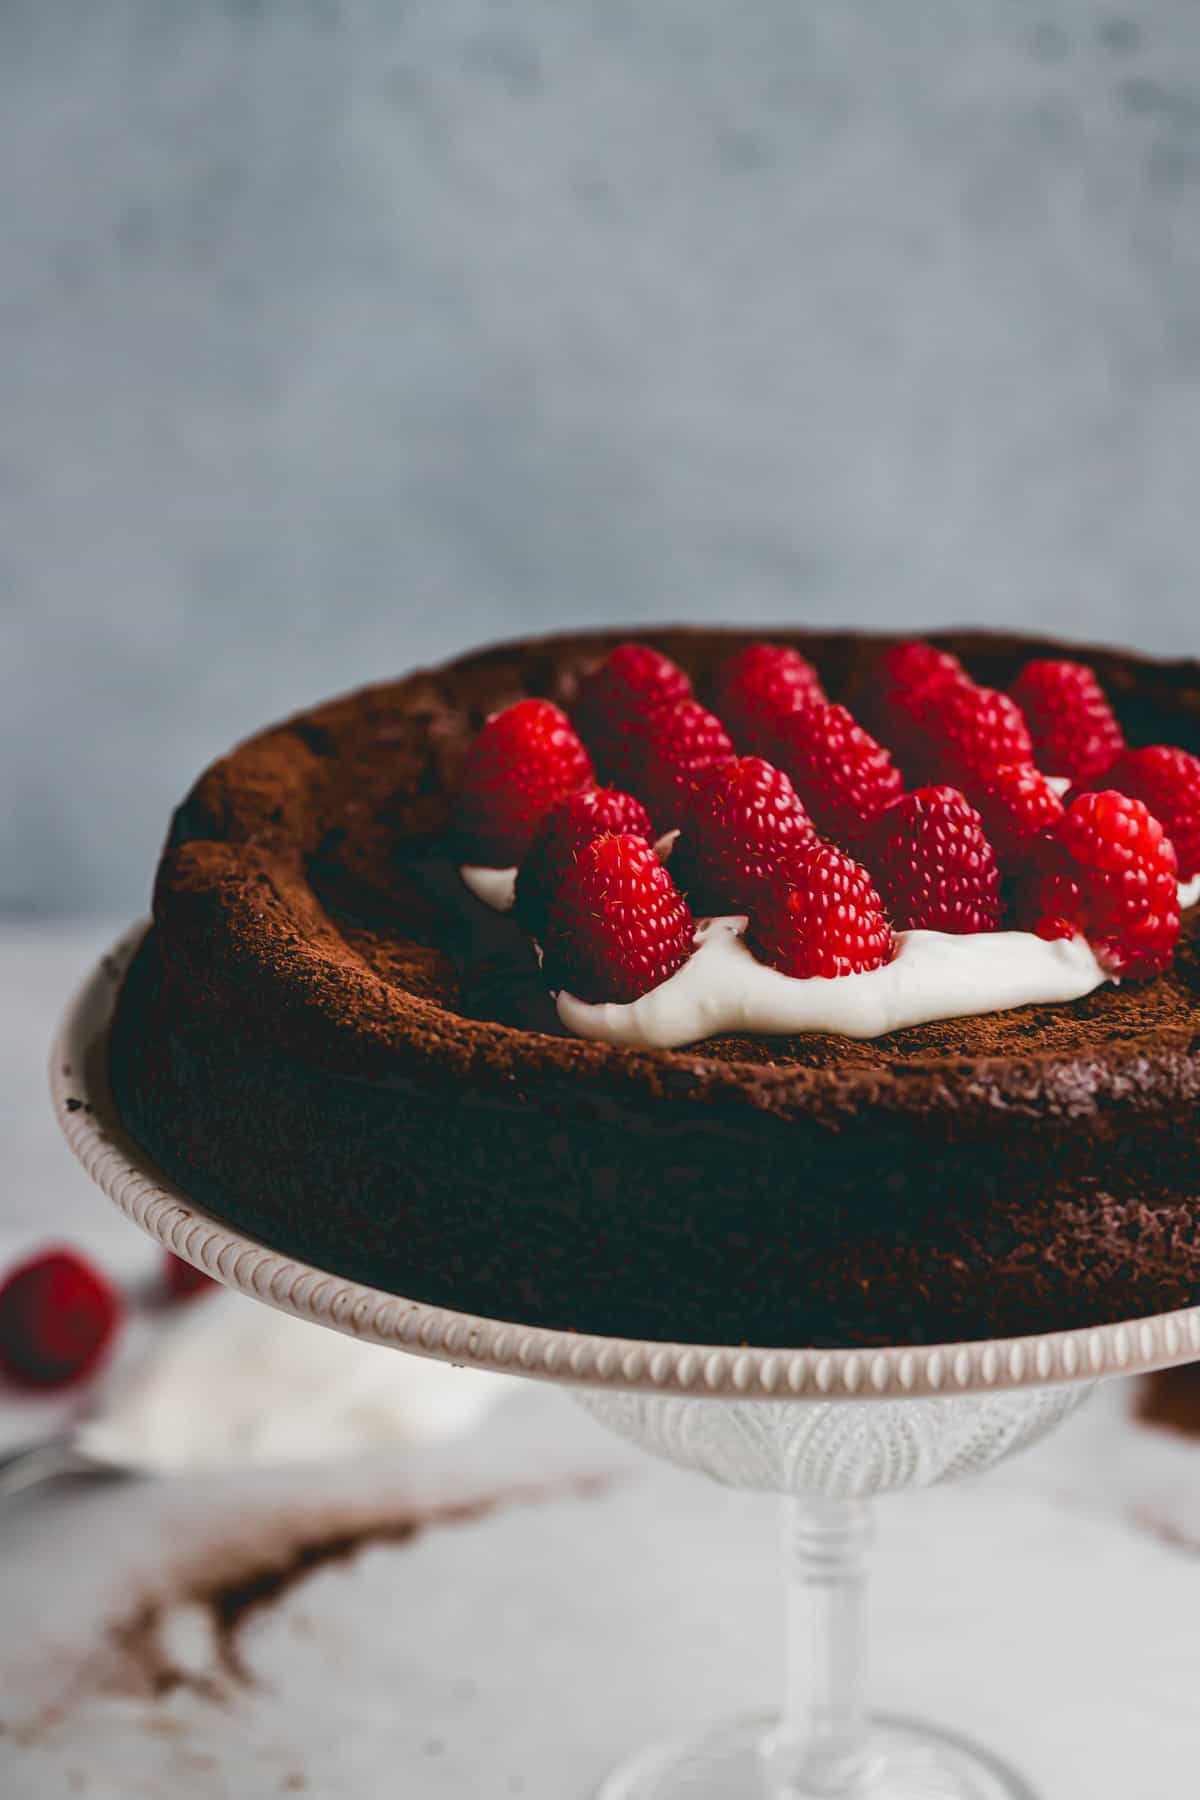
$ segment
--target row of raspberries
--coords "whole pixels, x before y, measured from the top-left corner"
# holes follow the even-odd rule
[[[988,932],[1007,922],[1049,938],[1085,934],[1110,975],[1146,979],[1168,966],[1180,931],[1178,881],[1200,873],[1200,759],[1172,746],[1131,749],[1092,669],[1067,661],[1031,661],[1007,693],[976,684],[956,657],[916,640],[893,646],[857,673],[848,707],[829,701],[817,671],[794,648],[752,644],[718,669],[709,710],[695,695],[688,675],[660,652],[635,643],[621,645],[581,681],[571,718],[547,700],[525,699],[488,719],[469,753],[457,802],[456,841],[464,861],[519,868],[515,900],[519,922],[541,942],[547,979],[586,1000],[630,1000],[669,977],[690,955],[696,915],[744,912],[754,953],[789,975],[833,977],[879,967],[893,955],[895,929]]]

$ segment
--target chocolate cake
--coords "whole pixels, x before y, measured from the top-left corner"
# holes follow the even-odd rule
[[[711,1038],[680,1050],[634,1050],[566,1035],[546,993],[529,938],[466,893],[446,841],[452,794],[469,747],[487,714],[527,694],[570,703],[579,677],[622,636],[614,632],[508,644],[325,704],[255,737],[205,772],[175,815],[155,886],[154,924],[128,975],[110,1043],[112,1090],[127,1127],[161,1167],[211,1211],[297,1257],[411,1297],[529,1323],[659,1339],[797,1346],[937,1341],[1071,1327],[1180,1307],[1200,1296],[1200,1152],[1193,1127],[1200,1084],[1200,908],[1187,913],[1171,969],[1145,984],[1107,985],[1079,1001],[922,1025],[866,1042],[828,1035]],[[1096,670],[1132,742],[1164,741],[1200,752],[1200,666],[1006,635],[936,634],[978,680],[1004,687],[1032,657],[1082,654]],[[890,641],[851,633],[789,632],[835,699],[851,691],[865,656]],[[678,629],[638,634],[676,660],[705,697],[719,664],[754,634]]]

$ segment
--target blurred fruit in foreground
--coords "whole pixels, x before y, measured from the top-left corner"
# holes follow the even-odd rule
[[[168,1299],[175,1302],[185,1301],[214,1290],[220,1285],[201,1270],[167,1250],[164,1254],[163,1282]]]
[[[106,1276],[76,1252],[64,1247],[43,1251],[11,1272],[0,1288],[0,1370],[22,1385],[40,1388],[63,1387],[82,1380],[98,1367],[114,1338],[123,1316],[122,1298]]]

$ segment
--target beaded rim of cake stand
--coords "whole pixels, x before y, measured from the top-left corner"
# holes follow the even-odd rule
[[[164,1176],[116,1124],[104,1072],[107,1038],[118,987],[148,925],[141,920],[98,962],[68,1007],[51,1052],[50,1082],[55,1112],[70,1148],[96,1184],[140,1229],[220,1283],[293,1315],[367,1341],[452,1363],[584,1387],[731,1399],[840,1401],[939,1396],[1035,1387],[1127,1375],[1200,1358],[1200,1306],[1113,1324],[1034,1336],[933,1345],[839,1350],[751,1348],[614,1338],[496,1320],[407,1299],[312,1267],[235,1230],[207,1213]]]

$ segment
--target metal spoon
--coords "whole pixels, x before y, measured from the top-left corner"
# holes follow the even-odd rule
[[[42,1483],[61,1478],[87,1476],[119,1477],[135,1473],[131,1468],[104,1461],[83,1451],[72,1433],[65,1433],[38,1444],[0,1454],[0,1501]]]

